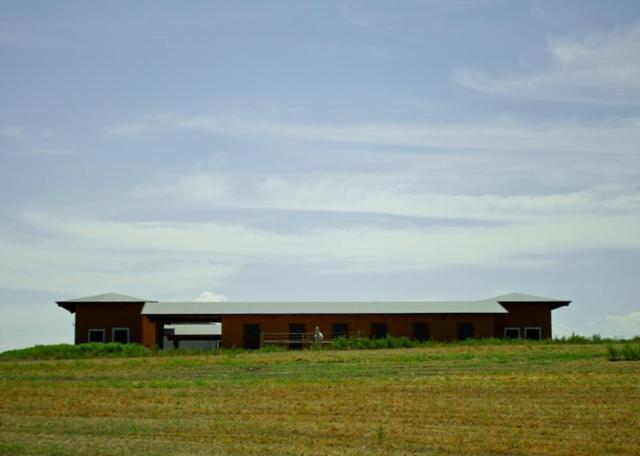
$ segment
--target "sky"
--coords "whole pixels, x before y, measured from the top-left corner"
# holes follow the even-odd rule
[[[388,2],[342,1],[205,2],[151,1],[128,2],[0,1],[0,351],[37,344],[73,342],[73,316],[55,305],[55,300],[112,292],[159,300],[193,300],[199,297],[232,300],[478,300],[514,291],[574,301],[553,313],[553,333],[629,337],[640,333],[640,2],[449,0]]]

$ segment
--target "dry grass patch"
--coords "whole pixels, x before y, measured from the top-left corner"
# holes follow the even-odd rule
[[[634,454],[640,446],[640,363],[608,361],[601,347],[587,345],[565,346],[509,346],[445,347],[386,351],[306,352],[264,353],[192,357],[20,362],[0,363],[0,454],[219,454],[523,454]]]

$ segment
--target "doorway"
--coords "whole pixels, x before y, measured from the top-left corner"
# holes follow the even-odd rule
[[[303,347],[306,328],[305,324],[301,323],[290,323],[289,326],[289,349],[302,349]]]
[[[413,322],[412,325],[412,338],[420,342],[423,342],[429,339],[429,328],[428,323],[424,322]]]
[[[386,323],[371,323],[370,327],[371,333],[371,338],[376,339],[386,338],[388,334],[387,325]]]
[[[261,330],[259,324],[244,324],[243,341],[243,345],[245,349],[259,349],[261,345]]]
[[[473,323],[457,323],[457,340],[464,340],[469,339],[474,337],[474,327]]]

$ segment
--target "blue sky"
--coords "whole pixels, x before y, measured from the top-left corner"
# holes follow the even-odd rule
[[[72,317],[54,304],[54,300],[112,291],[154,299],[195,299],[207,291],[231,300],[480,299],[515,291],[574,300],[572,306],[554,312],[554,332],[630,336],[640,333],[640,8],[638,1],[596,2],[433,1],[415,2],[1,2],[0,9],[0,310],[3,316],[0,349],[72,340]]]

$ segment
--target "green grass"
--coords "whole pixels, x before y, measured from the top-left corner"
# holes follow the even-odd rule
[[[87,343],[76,345],[65,344],[49,345],[37,345],[33,347],[23,349],[11,350],[0,353],[0,361],[15,360],[36,360],[77,359],[103,357],[145,357],[152,356],[159,357],[194,356],[213,356],[224,354],[233,355],[250,351],[236,348],[223,350],[188,350],[184,349],[160,351],[136,344],[102,343]],[[339,338],[321,346],[309,346],[310,350],[360,350],[406,348],[430,348],[448,346],[523,345],[602,344],[627,346],[626,344],[634,342],[640,345],[640,338],[628,340],[610,339],[601,338],[597,335],[590,337],[573,335],[568,337],[539,341],[529,341],[521,339],[470,339],[463,341],[441,342],[430,341],[420,342],[404,337],[387,337],[378,339],[360,338]],[[268,353],[286,351],[286,346],[269,345],[253,352]],[[611,359],[623,359],[620,355]],[[628,353],[627,359],[632,359]]]
[[[626,343],[622,344],[615,344],[617,345],[609,344],[607,347],[607,351],[609,360],[614,361],[624,360],[627,361],[640,361],[640,343]]]
[[[416,348],[368,350],[315,350],[270,352],[221,351],[216,354],[156,355],[48,360],[5,359],[0,365],[0,454],[118,455],[151,454],[297,455],[302,454],[430,454],[509,455],[558,454],[563,455],[634,454],[640,446],[640,363],[608,361],[607,345],[592,342],[582,343],[433,344]],[[616,349],[633,344],[615,343]]]
[[[0,360],[22,360],[53,359],[70,359],[104,357],[130,357],[149,356],[151,352],[147,347],[136,344],[104,343],[86,343],[88,344],[71,345],[67,344],[49,345],[38,345],[28,348],[7,351],[0,353]]]
[[[39,345],[23,349],[10,350],[0,353],[0,361],[21,360],[53,360],[94,358],[135,357],[150,357],[215,356],[224,353],[230,355],[249,351],[243,349],[213,350],[183,349],[159,350],[136,344],[104,343],[86,343],[76,345],[67,344],[45,345]],[[286,347],[268,346],[255,351],[265,353],[286,351]]]

